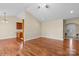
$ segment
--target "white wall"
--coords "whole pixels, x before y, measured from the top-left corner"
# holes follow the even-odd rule
[[[25,22],[25,26],[24,24],[25,30],[25,39],[28,40],[26,39],[30,40],[28,39],[34,39],[40,37],[40,23],[41,22],[37,21],[37,19],[33,17],[30,13],[26,13]]]
[[[57,19],[59,20],[53,20],[47,21],[42,23],[42,37],[45,37],[55,39],[63,40],[63,20],[61,19]]]
[[[21,19],[19,20],[24,19],[24,36],[25,40],[35,39],[36,38],[40,37],[40,21],[39,23],[38,18],[37,20],[34,16],[27,12],[22,12],[24,13],[20,13],[22,14],[18,17]]]
[[[6,24],[7,23],[2,23],[0,22],[0,39],[14,38],[16,37],[16,30],[17,32],[16,27],[16,21],[22,21],[20,20],[24,18],[24,32],[25,30],[24,34],[25,40],[27,40],[32,39],[40,37],[40,24],[39,20],[38,22],[36,18],[31,15],[32,14],[25,12],[27,13],[21,14],[19,17],[21,18],[17,18],[13,16],[9,16],[7,17],[8,23]],[[0,17],[0,20],[4,19],[1,17]]]
[[[27,12],[22,13],[19,17],[20,17],[18,20],[24,19],[24,34],[25,40],[28,40],[40,37],[42,36],[43,37],[48,37],[49,38],[62,40],[63,38],[63,20],[61,19],[57,20],[53,20],[40,23],[37,18],[34,17],[34,16]],[[7,18],[9,22],[10,23],[6,24],[4,22],[4,24],[0,22],[0,39],[11,38],[15,38],[16,36],[16,24],[17,18],[15,17],[10,17],[12,16],[8,17]],[[1,18],[3,17],[0,17],[0,20],[3,20]]]
[[[12,16],[8,16],[7,18],[8,22],[7,24],[5,23],[0,22],[0,39],[11,38],[15,38],[16,36],[16,19],[17,21],[16,17]],[[0,21],[4,18],[0,17]]]
[[[64,21],[66,21],[66,24],[72,23],[79,24],[79,19],[75,19],[71,20],[69,19]]]
[[[48,21],[40,23],[37,18],[36,18],[28,12],[23,12],[25,13],[21,13],[20,18],[20,19],[24,19],[24,32],[25,30],[24,34],[25,40],[35,39],[36,38],[41,37],[45,37],[55,39],[63,40],[63,19],[53,20]]]

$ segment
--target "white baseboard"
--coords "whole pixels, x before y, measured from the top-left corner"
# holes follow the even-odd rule
[[[23,40],[26,41],[39,38],[42,37],[52,39],[63,41],[63,37],[62,39],[58,39],[49,37],[43,36],[39,36],[37,37],[33,37],[29,39]]]
[[[35,37],[33,37],[28,39],[24,39],[24,41],[26,41],[39,38],[41,37],[39,36]]]
[[[16,36],[13,36],[9,37],[4,37],[0,38],[0,40],[3,40],[11,38],[16,38]]]
[[[64,39],[63,38],[59,38],[59,39],[58,38],[54,38],[46,36],[40,36],[42,37],[49,38],[50,39],[60,40],[63,41]]]

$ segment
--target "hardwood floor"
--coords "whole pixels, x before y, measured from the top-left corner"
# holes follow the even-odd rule
[[[24,50],[22,51],[24,55],[27,55],[27,53],[28,53],[29,55],[38,56],[39,55],[39,56],[48,56],[49,55],[51,56],[51,55],[62,55],[62,45],[63,44],[62,41],[58,41],[58,40],[50,40],[45,38],[38,38],[38,39],[31,40],[25,43],[25,47],[24,47]],[[59,42],[61,42],[59,43]],[[25,52],[25,51],[27,51]],[[28,52],[26,53],[26,52]],[[57,46],[58,46],[58,47]],[[57,47],[57,48],[56,47]],[[57,51],[57,52],[56,51]]]
[[[46,38],[42,38],[41,36],[41,38],[30,40],[25,42],[24,46],[22,49],[22,44],[16,41],[16,39],[12,39],[2,40],[0,42],[0,55],[5,56],[70,56],[68,55],[72,56],[75,55],[73,56],[78,56],[79,54],[79,40],[78,39],[72,40],[72,45],[70,48],[70,40],[68,39],[63,40],[65,41],[50,39]]]

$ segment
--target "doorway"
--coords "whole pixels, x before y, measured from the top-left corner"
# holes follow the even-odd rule
[[[77,54],[77,47],[79,46],[78,41],[79,43],[79,19],[65,19],[67,20],[63,20],[63,31],[64,39],[63,46],[65,51],[70,51],[68,53],[69,55],[73,55]]]
[[[75,38],[76,36],[76,24],[74,23],[68,23],[70,24],[66,24],[66,29],[67,37],[70,38]]]
[[[68,19],[70,20],[64,20],[63,23],[64,24],[63,27],[63,33],[64,39],[75,38],[79,38],[79,20],[72,20]]]

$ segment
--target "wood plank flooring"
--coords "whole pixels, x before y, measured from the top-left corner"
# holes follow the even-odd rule
[[[69,39],[65,39],[64,41],[52,39],[40,37],[40,38],[35,39],[31,40],[25,42],[24,46],[22,49],[22,44],[18,42],[17,42],[15,38],[14,39],[10,39],[2,40],[0,42],[0,55],[3,56],[78,56],[79,54],[79,40],[78,39],[72,40],[72,48],[71,50],[70,44],[70,40]]]

